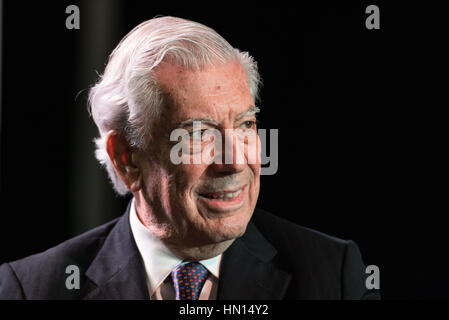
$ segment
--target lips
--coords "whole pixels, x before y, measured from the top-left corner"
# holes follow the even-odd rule
[[[228,190],[209,192],[199,192],[199,198],[200,202],[210,210],[214,212],[232,212],[241,208],[244,202],[246,185],[245,186],[232,190]]]
[[[227,201],[231,200],[237,197],[243,190],[243,188],[241,188],[236,191],[227,191],[208,193],[200,193],[200,195],[206,198],[211,199],[217,199]]]

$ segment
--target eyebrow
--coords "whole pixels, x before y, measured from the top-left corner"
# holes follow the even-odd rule
[[[178,126],[180,128],[189,126],[193,125],[194,122],[198,121],[202,123],[207,124],[214,126],[219,126],[219,123],[214,120],[215,119],[209,118],[191,118],[181,122]],[[259,108],[255,106],[251,106],[248,110],[241,113],[237,115],[235,121],[237,121],[245,117],[250,116],[257,114],[260,110]]]
[[[237,116],[235,120],[237,121],[248,116],[251,116],[256,114],[260,112],[260,109],[256,106],[251,106],[248,110],[238,115]]]
[[[191,118],[180,123],[178,127],[185,127],[193,125],[193,123],[198,121],[202,123],[211,125],[216,126],[218,126],[218,123],[214,120],[211,118]]]

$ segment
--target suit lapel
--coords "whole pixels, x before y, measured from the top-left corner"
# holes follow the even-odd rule
[[[106,239],[103,246],[94,260],[86,272],[86,276],[90,279],[94,289],[84,298],[89,299],[149,299],[149,297],[144,266],[133,237],[129,223],[129,213],[130,205],[128,205],[126,212],[119,220]]]
[[[217,298],[220,300],[261,299],[272,299],[274,300],[283,298],[291,278],[291,275],[275,266],[272,260],[278,251],[265,239],[251,221],[244,235],[235,241],[228,250],[224,253],[221,268]]]
[[[280,269],[274,264],[273,259],[278,251],[263,237],[254,224],[250,222],[244,235],[233,243],[223,255],[222,264],[220,268],[220,275],[217,299],[223,300],[254,299],[283,299],[291,278],[290,274]],[[130,299],[137,300],[144,299],[148,301],[149,297],[144,266],[133,237],[129,223],[129,214],[130,204],[106,239],[98,254],[86,272],[92,288],[84,299]]]

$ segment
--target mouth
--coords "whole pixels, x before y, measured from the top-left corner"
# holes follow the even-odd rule
[[[242,206],[245,196],[246,185],[238,189],[209,192],[202,192],[198,193],[200,200],[204,204],[213,211],[224,212],[237,210]]]
[[[209,199],[218,199],[224,201],[230,201],[238,196],[243,190],[245,186],[241,188],[233,191],[228,190],[224,191],[205,193],[199,193],[200,196]]]

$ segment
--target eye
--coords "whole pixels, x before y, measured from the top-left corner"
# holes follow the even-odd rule
[[[243,122],[240,126],[241,128],[246,129],[254,129],[256,126],[256,121],[250,120]]]
[[[206,130],[207,129],[202,129],[200,130],[196,130],[191,132],[190,135],[193,139],[201,139],[203,135]]]
[[[191,132],[190,131],[190,136],[194,139],[201,139],[202,134],[203,136],[203,131],[205,130],[196,130]]]

